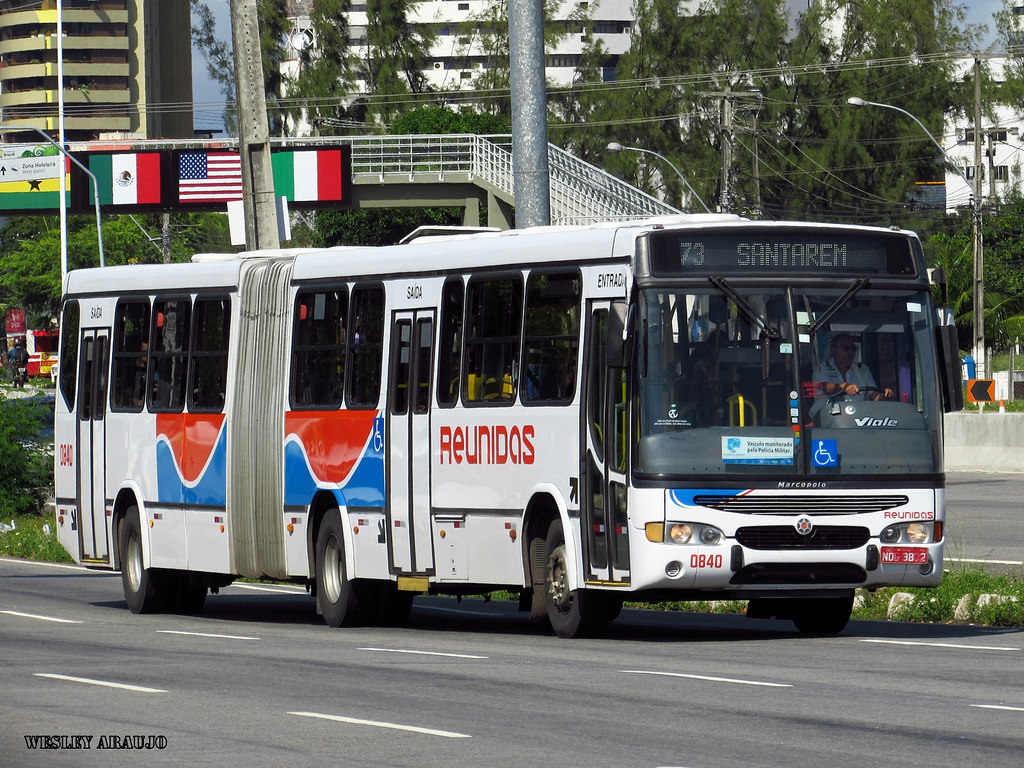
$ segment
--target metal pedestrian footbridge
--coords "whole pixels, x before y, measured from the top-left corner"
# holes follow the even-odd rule
[[[352,152],[352,204],[358,207],[425,207],[458,206],[465,208],[464,225],[511,228],[514,203],[514,181],[511,136],[484,136],[468,134],[423,135],[272,139],[272,146],[313,148],[319,144],[350,144]],[[548,145],[551,224],[584,224],[603,221],[619,221],[677,214],[681,211],[557,147]],[[480,222],[482,208],[486,208],[486,222]]]

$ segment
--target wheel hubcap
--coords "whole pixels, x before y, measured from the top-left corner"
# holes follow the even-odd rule
[[[330,603],[336,603],[340,600],[342,586],[341,565],[342,561],[340,545],[336,537],[331,536],[325,547],[323,569],[323,584],[325,595]]]
[[[132,591],[136,592],[140,589],[143,571],[141,546],[139,537],[133,533],[129,538],[127,549],[125,566],[128,579]]]
[[[572,595],[568,588],[566,560],[564,545],[558,547],[552,552],[548,562],[548,594],[551,601],[561,612],[568,611],[572,603]]]

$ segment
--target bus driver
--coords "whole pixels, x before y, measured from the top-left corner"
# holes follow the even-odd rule
[[[850,335],[841,333],[834,336],[830,346],[830,357],[816,368],[813,375],[813,381],[821,383],[821,394],[831,397],[859,400],[867,399],[876,400],[893,396],[890,388],[879,389],[872,374],[867,366],[855,360],[858,345]],[[820,410],[824,401],[821,397],[812,410],[812,416]]]

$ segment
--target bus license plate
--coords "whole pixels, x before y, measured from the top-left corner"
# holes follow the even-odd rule
[[[881,562],[884,564],[924,564],[928,562],[928,550],[924,548],[914,547],[881,547]]]

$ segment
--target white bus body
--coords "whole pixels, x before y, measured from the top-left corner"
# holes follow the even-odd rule
[[[402,621],[416,592],[471,594],[502,588],[522,594],[522,606],[566,636],[592,634],[615,617],[623,599],[750,599],[750,615],[791,616],[806,631],[837,631],[846,624],[855,587],[937,584],[942,571],[941,358],[919,245],[912,235],[877,229],[749,222],[730,216],[694,216],[638,223],[421,238],[400,246],[263,253],[186,264],[113,267],[71,272],[65,295],[55,441],[58,534],[77,563],[120,570],[132,611],[199,610],[207,593],[243,575],[308,583],[328,624]],[[884,401],[826,399],[812,384],[811,368],[825,361],[828,337],[854,335],[890,390]]]

